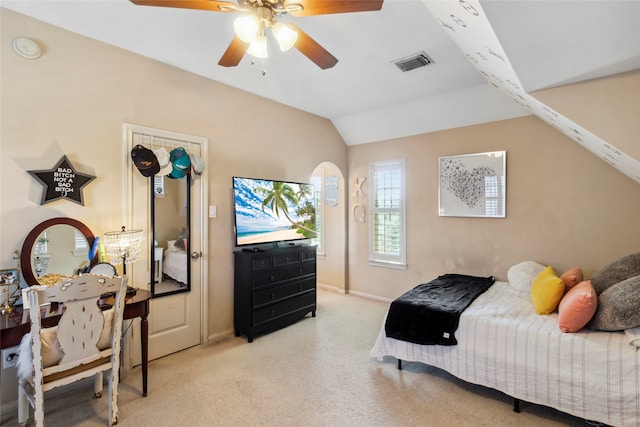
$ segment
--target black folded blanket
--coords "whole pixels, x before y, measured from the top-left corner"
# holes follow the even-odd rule
[[[427,283],[419,285],[396,299],[391,303],[385,325],[385,330],[388,337],[419,344],[457,345],[457,341],[454,334],[458,327],[460,315],[477,297],[488,289],[496,280],[492,277],[479,277],[455,274],[445,274]]]

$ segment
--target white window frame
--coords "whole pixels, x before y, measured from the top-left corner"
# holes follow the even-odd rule
[[[154,175],[154,191],[155,197],[160,198],[164,198],[165,196],[165,185],[164,180],[165,176],[161,175]]]
[[[85,257],[88,255],[89,251],[88,243],[84,235],[78,230],[74,228],[74,246],[73,255],[77,257]]]
[[[406,180],[405,167],[405,161],[401,159],[388,161],[370,163],[370,177],[369,220],[369,264],[377,266],[401,269],[406,269],[406,197],[405,184]],[[377,213],[398,213],[400,220],[399,254],[394,254],[375,251],[375,231],[377,224],[375,220]],[[376,188],[377,178],[377,174],[391,170],[400,173],[400,185],[399,206],[396,208],[388,208],[390,207],[379,208],[375,206],[378,188]]]

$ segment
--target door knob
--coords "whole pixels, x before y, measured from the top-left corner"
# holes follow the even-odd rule
[[[201,257],[202,256],[202,252],[197,251],[193,251],[191,255],[192,259],[197,259]]]

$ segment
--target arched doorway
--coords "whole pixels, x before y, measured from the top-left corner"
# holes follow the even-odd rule
[[[336,165],[330,162],[323,162],[313,171],[311,179],[316,187],[316,194],[319,198],[317,216],[319,230],[317,264],[317,280],[318,286],[334,290],[341,293],[348,293],[348,288],[346,268],[347,264],[347,233],[346,214],[347,210],[346,183],[342,173]]]

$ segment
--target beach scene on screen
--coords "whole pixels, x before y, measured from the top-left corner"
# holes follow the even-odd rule
[[[309,184],[233,177],[236,236],[236,246],[313,238],[316,233],[314,195],[313,186]]]

